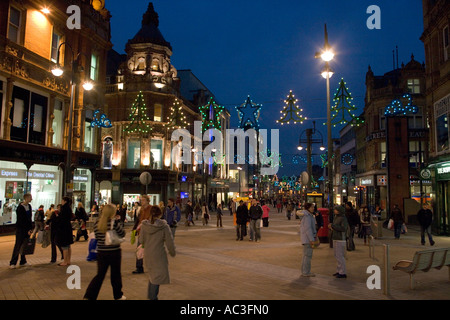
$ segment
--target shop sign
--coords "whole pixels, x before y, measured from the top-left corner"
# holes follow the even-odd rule
[[[446,162],[437,166],[436,170],[437,176],[437,180],[441,180],[439,181],[446,180],[450,180],[450,162]]]
[[[422,169],[420,172],[420,176],[422,179],[426,179],[427,180],[431,178],[431,173],[430,169]]]
[[[366,137],[366,142],[368,142],[372,140],[379,139],[384,139],[386,138],[386,134],[385,131],[382,131],[378,132],[372,133]]]
[[[436,118],[444,114],[446,114],[450,112],[450,94],[449,94],[435,103],[434,105],[434,109]]]
[[[88,176],[86,175],[76,175],[73,177],[73,181],[76,182],[88,182]]]
[[[363,186],[373,186],[374,184],[373,177],[363,177],[361,178],[360,179],[360,185]]]
[[[9,178],[22,179],[26,179],[27,171],[22,169],[0,169],[0,178]],[[28,174],[28,178],[31,179],[36,179],[55,180],[56,178],[56,172],[38,171],[29,171]]]
[[[387,176],[385,175],[380,175],[378,176],[377,177],[377,186],[386,186],[387,184]]]

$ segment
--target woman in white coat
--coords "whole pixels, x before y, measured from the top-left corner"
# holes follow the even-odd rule
[[[144,252],[144,262],[148,270],[149,275],[148,296],[149,300],[158,300],[159,287],[163,284],[169,284],[170,280],[167,254],[166,249],[173,258],[176,253],[172,233],[169,226],[166,221],[161,219],[163,213],[159,207],[160,206],[152,206],[150,212],[150,220],[144,220],[140,226],[139,241],[143,244]]]
[[[311,263],[313,252],[314,242],[316,239],[316,221],[314,215],[314,205],[311,203],[306,203],[304,207],[305,210],[302,211],[303,215],[300,226],[301,240],[303,247],[302,272],[302,276],[307,277],[312,277],[316,276],[311,272]]]

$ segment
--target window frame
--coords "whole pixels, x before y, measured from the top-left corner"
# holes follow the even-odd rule
[[[16,7],[12,5],[10,5],[8,12],[8,23],[7,38],[11,41],[18,44],[21,44],[22,38],[22,30],[23,18],[23,14],[22,10],[21,10]],[[14,25],[11,21],[11,12],[12,10],[16,10],[19,14],[19,24],[18,26]],[[17,28],[17,35],[16,39],[11,39],[10,36],[11,25],[16,28]]]

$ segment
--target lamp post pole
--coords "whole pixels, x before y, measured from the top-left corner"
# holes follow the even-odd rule
[[[328,63],[326,63],[326,75],[327,97],[327,122],[328,156],[328,168],[329,190],[329,200],[330,216],[331,214],[331,210],[333,210],[334,194],[333,195],[334,190],[333,181],[333,169],[332,165],[333,147],[332,135],[331,122],[331,112],[330,89],[330,72]]]

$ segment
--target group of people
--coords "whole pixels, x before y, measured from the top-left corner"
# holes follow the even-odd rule
[[[181,218],[180,210],[174,203],[174,199],[169,199],[167,207],[163,211],[160,205],[150,205],[150,198],[145,194],[141,198],[141,206],[137,208],[135,223],[133,229],[137,236],[137,245],[144,249],[145,265],[149,269],[148,300],[157,300],[160,285],[168,284],[170,280],[166,247],[171,257],[176,255],[174,240],[176,227]],[[91,281],[84,295],[85,300],[96,300],[98,296],[108,268],[111,267],[111,282],[113,290],[114,300],[125,300],[122,290],[121,265],[121,251],[120,244],[107,244],[106,239],[106,233],[110,230],[114,230],[121,239],[126,234],[118,216],[114,205],[106,205],[101,212],[100,217],[94,224],[94,231],[97,242],[97,257],[98,269],[97,274]],[[136,273],[143,273],[144,259],[136,257]]]
[[[63,262],[57,264],[60,266],[66,266],[70,265],[71,259],[71,246],[74,241],[71,221],[73,220],[71,205],[72,201],[69,197],[63,197],[60,204],[55,209],[53,204],[44,214],[42,205],[35,213],[35,228],[32,227],[32,208],[31,204],[32,198],[32,194],[25,194],[23,202],[18,207],[16,211],[17,215],[15,244],[10,262],[10,268],[15,269],[20,255],[20,259],[19,266],[28,266],[26,258],[22,251],[24,246],[30,238],[35,239],[38,232],[46,229],[50,232],[51,252],[51,259],[50,263],[56,263],[57,257],[57,247],[60,250]]]
[[[249,224],[249,241],[253,241],[257,242],[261,241],[261,226],[268,227],[269,223],[268,220],[270,208],[266,205],[264,201],[259,202],[255,199],[252,199],[250,207],[248,207],[248,204],[242,200],[239,201],[239,205],[236,209],[235,214],[235,218],[236,230],[237,234],[236,241],[242,241],[247,234],[247,224]]]

